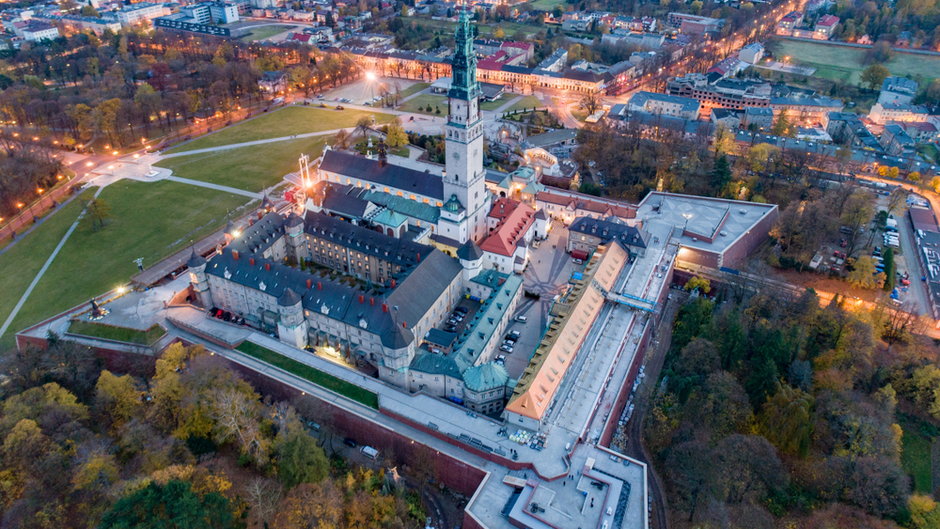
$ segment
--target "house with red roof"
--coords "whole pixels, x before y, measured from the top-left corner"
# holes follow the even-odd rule
[[[814,29],[814,38],[821,40],[828,40],[832,36],[835,29],[840,21],[840,17],[828,14],[821,17],[817,22]]]
[[[490,234],[479,245],[484,254],[484,264],[502,273],[522,273],[528,261],[528,245],[535,233],[536,210],[529,205],[503,196],[495,202],[487,218],[487,225]]]

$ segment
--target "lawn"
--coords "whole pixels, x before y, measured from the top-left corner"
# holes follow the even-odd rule
[[[413,112],[437,115],[446,116],[447,112],[447,99],[445,96],[430,94],[421,94],[401,104],[398,108],[399,111],[406,112]],[[432,112],[428,112],[426,108],[429,104],[432,108]],[[441,112],[440,114],[435,113],[436,108],[440,108]]]
[[[925,424],[915,418],[901,415],[900,424],[903,430],[901,463],[905,471],[911,475],[913,479],[915,491],[926,494],[932,494],[933,490],[931,445],[936,436],[931,434],[929,425],[925,428]]]
[[[400,95],[401,99],[417,93],[429,87],[431,83],[418,82],[401,91],[399,95]]]
[[[46,219],[29,234],[0,256],[0,268],[3,272],[0,277],[0,325],[5,320],[28,286],[78,215],[84,204],[83,200],[90,197],[94,191],[89,190]],[[6,336],[11,336],[15,330],[11,325]]]
[[[505,110],[508,112],[520,110],[544,107],[547,105],[536,97],[531,95],[528,95],[519,100],[507,109]]]
[[[540,26],[503,21],[498,23],[479,24],[475,26],[481,36],[491,37],[496,28],[501,28],[505,34],[505,38],[510,39],[515,39],[518,32],[524,32],[530,36],[536,34],[546,28]],[[402,17],[402,20],[408,23],[414,22],[418,25],[436,30],[440,30],[448,37],[452,39],[456,28],[456,22],[445,20],[435,20],[421,16],[413,16],[411,17]],[[445,39],[445,46],[447,42]]]
[[[480,107],[482,110],[491,111],[495,110],[499,108],[515,97],[513,94],[504,94],[499,98],[493,101],[483,101],[480,103]]]
[[[236,347],[237,350],[312,382],[324,388],[378,410],[378,399],[376,394],[339,378],[265,348],[252,342],[245,341]]]
[[[86,301],[92,297],[127,282],[138,271],[133,259],[142,257],[147,267],[226,223],[228,213],[247,202],[244,197],[179,183],[164,181],[152,182],[120,181],[105,188],[99,197],[110,206],[111,217],[105,227],[96,233],[83,223],[76,229],[22,308],[11,327],[13,333],[38,321]],[[8,332],[2,345],[13,340]]]
[[[554,10],[554,8],[559,7],[564,10],[566,4],[565,0],[536,0],[527,3],[533,10],[550,11]]]
[[[143,330],[116,326],[89,321],[77,320],[72,320],[69,325],[68,332],[74,334],[123,342],[140,344],[149,346],[155,343],[166,334],[166,330],[158,324],[154,324],[148,330]]]
[[[818,68],[814,76],[858,85],[861,71],[866,67],[863,60],[867,50],[858,48],[831,45],[823,43],[796,41],[783,39],[772,41],[770,46],[778,59],[789,57],[793,62]],[[914,77],[919,75],[927,79],[940,77],[940,57],[895,52],[893,57],[885,65],[893,75]]]
[[[263,26],[251,28],[249,32],[239,38],[244,41],[248,42],[255,41],[264,40],[284,32],[297,28],[297,26],[271,25],[267,25]]]
[[[280,182],[285,175],[298,169],[298,158],[303,153],[308,154],[312,160],[319,156],[324,146],[331,136],[321,136],[272,143],[170,158],[159,162],[155,165],[170,169],[177,176],[253,191],[260,191]]]
[[[264,139],[289,136],[297,134],[317,132],[334,129],[355,127],[361,117],[375,117],[377,123],[385,123],[393,121],[395,116],[388,114],[350,109],[341,111],[302,106],[289,106],[231,126],[168,150],[167,153],[181,152]]]

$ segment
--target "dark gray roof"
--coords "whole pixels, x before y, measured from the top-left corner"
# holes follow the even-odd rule
[[[300,297],[292,288],[288,287],[284,291],[282,295],[278,299],[278,304],[282,306],[291,306],[295,305],[301,301]]]
[[[396,165],[390,163],[383,165],[377,161],[355,154],[334,150],[328,150],[324,155],[320,166],[322,170],[371,182],[378,186],[383,186],[443,200],[443,181],[440,176]]]
[[[483,253],[480,247],[476,243],[471,240],[468,240],[458,249],[457,254],[458,258],[467,261],[474,261],[483,257]]]
[[[341,215],[353,218],[361,218],[364,216],[368,206],[368,202],[360,197],[356,191],[348,186],[342,186],[330,185],[325,189],[325,193],[322,205],[323,209],[331,211]]]
[[[440,251],[432,248],[431,252],[423,258],[419,265],[407,276],[387,298],[387,302],[391,307],[394,318],[398,321],[413,326],[425,315],[440,295],[462,272],[462,268],[457,260],[444,254]]]
[[[303,218],[299,216],[299,215],[292,211],[288,216],[286,220],[285,227],[293,227],[304,224]]]
[[[449,332],[436,328],[432,328],[426,333],[425,340],[430,343],[447,347],[451,347],[457,339],[457,334],[453,332]]]
[[[631,246],[641,248],[647,248],[646,235],[635,227],[605,219],[596,219],[589,217],[579,217],[572,222],[569,228],[571,232],[588,234],[599,238],[605,243],[615,240],[626,246]]]
[[[247,228],[243,230],[242,234],[229,245],[230,248],[240,251],[259,255],[271,246],[284,232],[285,217],[275,212],[270,212]]]
[[[206,264],[206,259],[200,255],[196,253],[193,247],[191,254],[187,263],[187,267],[194,268]]]
[[[352,224],[336,217],[320,212],[307,212],[305,220],[305,232],[314,237],[326,239],[345,247],[367,254],[374,255],[384,260],[408,267],[416,265],[422,258],[431,254],[433,247],[413,242],[409,240],[390,237],[376,231]]]

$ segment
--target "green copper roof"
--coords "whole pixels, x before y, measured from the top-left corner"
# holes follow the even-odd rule
[[[455,50],[452,60],[452,82],[448,97],[464,100],[469,100],[480,93],[479,86],[476,79],[477,63],[473,44],[474,36],[473,28],[470,23],[470,14],[468,9],[460,9],[455,36]]]
[[[463,377],[465,386],[470,390],[476,392],[482,392],[491,390],[506,386],[509,379],[508,373],[502,365],[490,362],[469,368],[465,371]]]
[[[375,223],[391,227],[396,228],[407,222],[407,218],[403,215],[387,209],[383,209],[372,219]]]
[[[384,206],[393,211],[412,218],[425,222],[436,224],[440,217],[439,209],[435,206],[431,205],[375,190],[368,190],[362,196],[362,198],[379,205]]]

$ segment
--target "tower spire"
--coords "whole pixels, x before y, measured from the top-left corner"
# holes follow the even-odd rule
[[[477,62],[473,44],[474,36],[473,27],[470,21],[470,15],[466,5],[460,5],[458,9],[458,21],[455,36],[455,50],[452,61],[452,84],[448,95],[452,98],[467,100],[478,94],[479,88],[476,79],[476,70]]]

